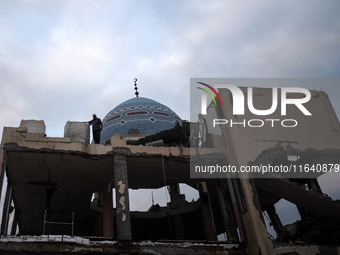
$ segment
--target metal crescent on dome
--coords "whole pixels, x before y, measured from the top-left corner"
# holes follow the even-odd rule
[[[138,90],[137,83],[137,78],[134,78],[134,84],[136,92],[135,93],[136,97],[138,97],[139,93],[137,90]]]

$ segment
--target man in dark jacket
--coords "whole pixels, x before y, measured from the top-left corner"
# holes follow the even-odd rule
[[[93,119],[87,123],[90,125],[92,125],[93,137],[95,144],[99,144],[100,142],[100,136],[102,129],[103,131],[103,126],[102,122],[100,118],[97,118],[96,114],[93,114]]]

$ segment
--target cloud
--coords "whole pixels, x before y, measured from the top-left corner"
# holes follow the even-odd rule
[[[333,3],[283,1],[269,2],[258,1],[250,2],[212,1],[208,3],[203,1],[172,1],[160,3],[156,1],[143,2],[133,1],[84,1],[80,2],[58,1],[17,1],[4,1],[0,14],[0,94],[7,99],[1,101],[2,114],[11,120],[0,125],[17,125],[21,118],[45,118],[47,123],[51,122],[55,130],[62,130],[64,123],[68,120],[85,118],[93,112],[104,115],[122,101],[134,97],[133,78],[137,77],[140,95],[157,100],[167,105],[185,119],[189,119],[189,77],[337,77],[340,63],[338,47],[340,24],[336,10],[339,4]]]

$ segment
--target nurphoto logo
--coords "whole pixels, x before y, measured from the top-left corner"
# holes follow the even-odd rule
[[[312,115],[303,104],[307,103],[311,99],[311,95],[310,91],[304,88],[292,87],[284,87],[280,88],[281,92],[281,96],[278,96],[278,87],[272,87],[272,103],[270,109],[255,109],[253,101],[254,96],[252,87],[247,87],[247,95],[245,96],[242,90],[237,86],[229,84],[217,84],[213,87],[205,83],[196,82],[210,89],[215,94],[219,101],[221,106],[223,105],[219,94],[217,93],[216,89],[228,89],[231,93],[233,105],[233,115],[245,115],[245,99],[249,110],[252,114],[259,116],[266,116],[274,113],[277,109],[280,99],[281,112],[281,116],[287,116],[287,105],[294,105],[306,116],[310,116]],[[240,122],[233,122],[232,120],[222,119],[213,119],[213,126],[219,125],[230,124],[231,127],[237,125],[253,127],[262,127],[266,122],[270,123],[273,128],[276,122],[280,122],[282,127],[295,127],[299,123],[294,119],[264,119],[266,120],[258,119],[251,119],[247,121],[245,119]],[[207,115],[207,98],[206,94],[201,94],[201,115]],[[197,87],[207,93],[211,97],[217,107],[217,103],[213,94],[206,89],[205,88]],[[289,93],[301,94],[302,98],[287,98]]]

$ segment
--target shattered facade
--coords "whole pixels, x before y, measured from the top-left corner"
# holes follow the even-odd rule
[[[190,160],[196,156],[203,160],[211,160],[212,155],[222,155],[230,164],[238,166],[252,164],[281,164],[287,162],[287,155],[297,157],[302,161],[310,163],[323,162],[340,163],[340,126],[326,93],[312,91],[313,96],[307,107],[313,111],[313,117],[302,121],[298,111],[294,115],[299,122],[300,128],[297,132],[286,132],[280,128],[268,128],[263,133],[246,127],[231,128],[224,124],[213,130],[204,124],[207,120],[201,116],[201,123],[189,123],[181,120],[171,109],[152,100],[142,98],[128,100],[115,108],[103,119],[104,129],[101,144],[90,144],[87,138],[83,140],[75,133],[61,138],[49,137],[39,130],[31,130],[23,125],[19,127],[4,127],[1,148],[1,185],[6,174],[8,182],[3,211],[1,230],[2,251],[32,252],[37,250],[52,254],[57,252],[72,253],[80,250],[84,253],[177,254],[293,254],[338,254],[340,205],[323,194],[316,177],[308,178],[191,178],[190,173]],[[167,186],[171,201],[164,207],[153,204],[147,212],[130,211],[129,189],[153,189]],[[291,226],[283,226],[274,206],[282,198],[296,204],[302,220]],[[233,106],[227,91],[219,91],[224,104],[221,108],[210,103],[207,116],[215,116],[220,119],[236,119],[227,109]],[[188,202],[180,191],[180,182],[198,190],[200,198],[196,201]],[[277,240],[269,239],[262,212],[267,212],[277,234]],[[270,95],[270,89],[255,89],[257,97],[256,102],[266,103]],[[81,137],[88,137],[89,127],[83,124]],[[217,236],[225,233],[228,241],[218,241]],[[309,125],[315,126],[312,134],[304,131]],[[15,214],[13,222],[8,221],[10,212]],[[51,244],[45,247],[37,247],[36,243]],[[320,118],[320,122],[315,124],[315,118]],[[115,194],[116,206],[112,205]],[[247,112],[245,118],[252,117]]]

